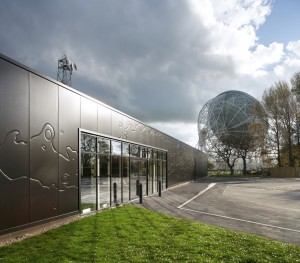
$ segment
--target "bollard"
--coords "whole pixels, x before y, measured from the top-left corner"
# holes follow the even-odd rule
[[[113,198],[115,204],[117,201],[117,183],[115,183],[117,182],[113,183]]]
[[[142,184],[143,183],[139,184],[139,203],[142,204],[143,195],[143,191]]]
[[[136,180],[136,195],[139,196],[139,180]]]
[[[159,197],[161,197],[161,189],[162,187],[160,179],[159,182],[159,186],[158,184],[159,190],[158,188],[159,192]]]

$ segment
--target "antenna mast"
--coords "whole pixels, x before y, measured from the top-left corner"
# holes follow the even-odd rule
[[[58,60],[58,65],[57,80],[69,86],[71,86],[71,78],[73,70],[76,71],[77,71],[77,66],[75,63],[71,63],[70,59],[65,55]]]

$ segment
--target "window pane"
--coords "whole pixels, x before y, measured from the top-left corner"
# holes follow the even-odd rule
[[[82,154],[81,157],[81,204],[80,211],[84,213],[96,209],[96,155],[94,154]]]
[[[112,139],[111,144],[111,154],[114,155],[121,155],[122,151],[122,143],[118,141],[113,141]]]
[[[142,193],[144,196],[147,195],[147,167],[148,169],[147,165],[147,161],[145,160],[140,160],[139,163],[139,183],[143,185],[142,186],[143,190],[142,188],[143,193]]]
[[[152,151],[154,151],[152,149],[148,149],[148,158],[151,159],[153,155]]]
[[[139,161],[135,159],[131,159],[130,162],[130,198],[131,200],[135,198],[137,198],[138,194],[139,178]]]
[[[87,152],[96,152],[96,137],[95,137],[91,135],[82,133],[81,138],[81,150]]]
[[[110,158],[107,156],[98,156],[98,161],[99,187],[99,191],[98,198],[99,208],[105,208],[109,206],[110,206]]]
[[[152,153],[153,155],[153,159],[156,159],[157,157],[157,151],[155,150],[154,149]]]
[[[110,153],[110,140],[105,138],[99,137],[98,140],[98,153],[106,155],[109,155]]]
[[[125,157],[123,157],[122,178],[122,191],[123,197],[122,202],[128,202],[129,200],[129,158]]]
[[[166,160],[166,153],[162,151],[158,151],[157,155],[158,153],[157,159],[164,160]]]
[[[157,160],[153,160],[152,162],[152,166],[153,180],[153,193],[156,193],[158,190],[158,183],[157,168]]]
[[[129,156],[129,144],[127,143],[123,143],[123,156]]]
[[[142,147],[142,156],[140,157],[145,158],[149,157],[148,156],[148,149],[146,147]]]
[[[121,179],[121,171],[122,173],[121,164],[121,157],[117,156],[113,156],[111,159],[112,163],[111,167],[111,182],[112,204],[120,204],[121,202],[121,186],[122,188]]]
[[[162,190],[165,190],[166,188],[166,179],[167,173],[166,175],[167,168],[166,161],[163,161],[162,164],[162,170],[163,168],[162,175]]]
[[[137,145],[132,145],[131,143],[130,148],[130,156],[132,157],[136,157],[140,158],[141,156],[141,147]]]

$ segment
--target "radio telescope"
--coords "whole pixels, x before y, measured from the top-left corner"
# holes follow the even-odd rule
[[[248,94],[240,91],[232,90],[220,94],[216,97],[206,103],[201,110],[198,117],[198,122],[199,148],[207,152],[213,145],[217,141],[225,145],[244,150],[248,148],[250,143],[253,142],[253,134],[250,129],[250,124],[261,123],[266,124],[267,122],[265,111],[259,102],[255,98]],[[264,129],[267,125],[263,125]]]
[[[69,86],[71,86],[71,78],[73,70],[76,71],[77,71],[77,66],[76,64],[71,62],[69,58],[65,55],[58,60],[58,65],[57,80]]]

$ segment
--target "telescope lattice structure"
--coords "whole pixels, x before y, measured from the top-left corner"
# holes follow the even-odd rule
[[[71,62],[69,58],[65,55],[58,60],[58,65],[57,80],[69,86],[71,86],[71,78],[73,70],[75,71],[77,70],[77,66],[76,64]]]
[[[234,148],[245,149],[249,148],[249,144],[253,139],[253,133],[250,129],[250,125],[256,123],[262,123],[266,124],[267,120],[265,112],[262,106],[255,98],[248,94],[240,91],[231,90],[220,94],[216,97],[205,104],[201,110],[198,117],[198,130],[199,140],[198,145],[200,149],[208,153],[217,142]],[[256,114],[259,110],[260,114]]]

